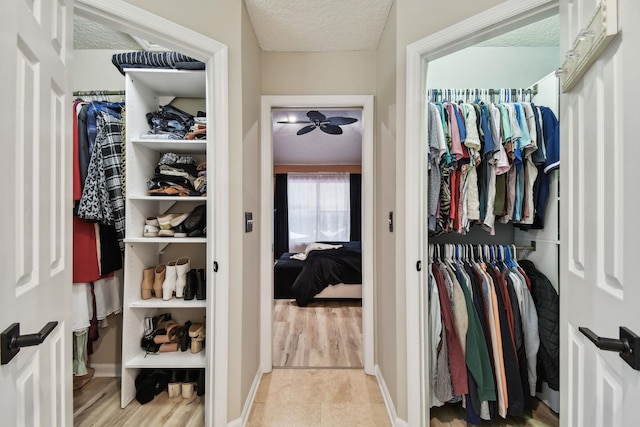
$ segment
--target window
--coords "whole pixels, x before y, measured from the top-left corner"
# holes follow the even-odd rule
[[[296,174],[288,174],[288,212],[289,234],[289,252],[303,252],[308,243],[320,241],[350,241],[350,182],[348,173],[340,173]]]

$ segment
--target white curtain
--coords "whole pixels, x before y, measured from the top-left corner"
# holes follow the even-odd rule
[[[288,213],[289,235],[289,252],[303,252],[308,243],[323,241],[349,241],[350,235],[350,182],[348,173],[304,174],[297,174],[289,173],[288,178]]]

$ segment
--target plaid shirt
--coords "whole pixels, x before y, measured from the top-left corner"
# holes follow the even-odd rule
[[[122,120],[105,112],[100,112],[97,118],[97,132],[95,145],[89,165],[87,177],[78,208],[78,216],[91,221],[95,221],[114,226],[117,234],[118,241],[122,251],[124,247],[123,241],[125,232],[125,205],[122,191],[123,183],[121,146],[121,136]]]

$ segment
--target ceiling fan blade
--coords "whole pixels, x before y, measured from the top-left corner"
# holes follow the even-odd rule
[[[325,123],[320,125],[320,129],[326,133],[334,135],[339,135],[343,133],[343,129],[338,126],[335,126],[331,124]]]
[[[304,127],[297,131],[297,135],[302,135],[310,132],[317,127],[313,124]]]
[[[327,122],[332,125],[346,125],[354,123],[358,121],[359,120],[355,118],[345,117],[329,117],[328,119],[327,117]]]
[[[326,120],[326,116],[318,111],[313,110],[307,112],[307,116],[312,122],[319,121],[321,122]]]

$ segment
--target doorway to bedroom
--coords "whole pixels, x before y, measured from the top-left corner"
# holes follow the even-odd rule
[[[262,242],[263,252],[262,285],[262,368],[265,373],[273,368],[363,368],[373,370],[373,317],[370,313],[372,306],[372,213],[372,187],[366,183],[372,181],[372,97],[263,97],[262,192]]]

